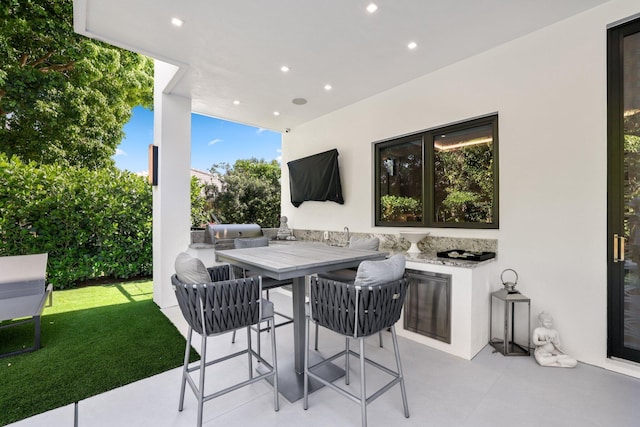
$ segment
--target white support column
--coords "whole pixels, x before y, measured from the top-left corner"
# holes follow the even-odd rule
[[[155,303],[162,308],[178,304],[171,286],[170,276],[174,273],[174,262],[178,253],[187,250],[190,242],[190,177],[191,99],[164,93],[165,88],[170,84],[178,68],[155,60],[154,115],[154,144],[158,146],[158,185],[153,188],[153,298]]]

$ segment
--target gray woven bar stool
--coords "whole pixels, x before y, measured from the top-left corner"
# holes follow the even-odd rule
[[[211,282],[194,284],[181,282],[175,274],[171,278],[180,309],[189,326],[188,330],[180,394],[179,411],[183,411],[185,390],[187,382],[198,400],[197,427],[202,426],[203,403],[257,381],[272,378],[274,391],[274,410],[279,411],[278,385],[275,328],[271,332],[272,364],[268,363],[263,357],[251,348],[251,327],[266,321],[273,327],[273,304],[261,298],[261,277],[254,277],[229,280],[230,271],[229,264],[208,268]],[[248,354],[248,379],[242,382],[207,395],[204,390],[206,367],[240,356]],[[248,348],[210,361],[206,361],[206,350],[207,338],[246,327]],[[201,335],[200,361],[189,367],[189,358],[192,335],[194,331]],[[263,374],[254,376],[253,357],[269,370]],[[190,373],[199,371],[199,381],[197,385]]]
[[[304,371],[304,409],[308,409],[308,382],[310,377],[353,401],[359,403],[361,407],[362,426],[367,427],[367,405],[372,402],[396,384],[400,385],[405,417],[409,416],[405,385],[394,324],[399,320],[406,293],[408,282],[404,277],[386,282],[374,284],[364,284],[368,281],[359,282],[358,276],[354,284],[340,282],[314,277],[310,278],[310,298],[305,325],[306,329]],[[311,319],[320,326],[331,330],[345,336],[345,350],[309,367],[309,331]],[[360,367],[360,395],[358,396],[330,382],[315,374],[314,370],[343,356],[345,357],[345,384],[349,384],[349,356],[359,357]],[[389,327],[391,331],[396,363],[395,371],[378,363],[365,356],[365,338]],[[367,395],[365,364],[375,367],[391,376],[392,380],[371,394]],[[359,353],[349,349],[349,338],[357,339],[359,343]],[[383,261],[366,261],[361,264],[359,271],[369,263],[384,264],[392,259]],[[404,257],[401,264],[404,272]]]
[[[320,278],[338,281],[339,282],[350,283],[354,283],[357,271],[357,267],[353,268],[349,268],[319,273],[316,275]],[[348,243],[348,247],[354,249],[362,249],[379,251],[380,239],[376,237],[370,238],[363,238],[351,237]],[[316,323],[315,332],[315,343],[314,347],[316,351],[318,350],[319,332],[318,326]],[[379,346],[383,348],[383,343],[382,330],[379,333]]]

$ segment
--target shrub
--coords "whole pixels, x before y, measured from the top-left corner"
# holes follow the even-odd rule
[[[57,288],[73,287],[78,282],[104,277],[125,278],[150,275],[152,271],[152,191],[144,178],[112,168],[95,170],[65,167],[56,164],[40,165],[33,163],[24,163],[15,157],[8,159],[6,155],[0,153],[0,256],[49,252],[48,279]]]
[[[380,218],[384,221],[406,221],[406,215],[421,215],[421,206],[420,201],[415,198],[391,195],[383,195],[381,199],[382,214]]]

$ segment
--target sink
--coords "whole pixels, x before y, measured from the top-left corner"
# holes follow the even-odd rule
[[[417,243],[429,235],[429,232],[417,231],[404,231],[400,232],[400,236],[405,239],[411,243],[411,245],[407,253],[421,253],[420,249],[418,248]]]

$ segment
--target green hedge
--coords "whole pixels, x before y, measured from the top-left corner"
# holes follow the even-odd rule
[[[87,280],[109,277],[126,279],[132,277],[150,275],[152,271],[152,193],[151,188],[143,177],[113,169],[88,170],[52,165],[25,164],[15,157],[11,159],[0,153],[0,256],[49,252],[48,279],[57,289],[66,288]]]

